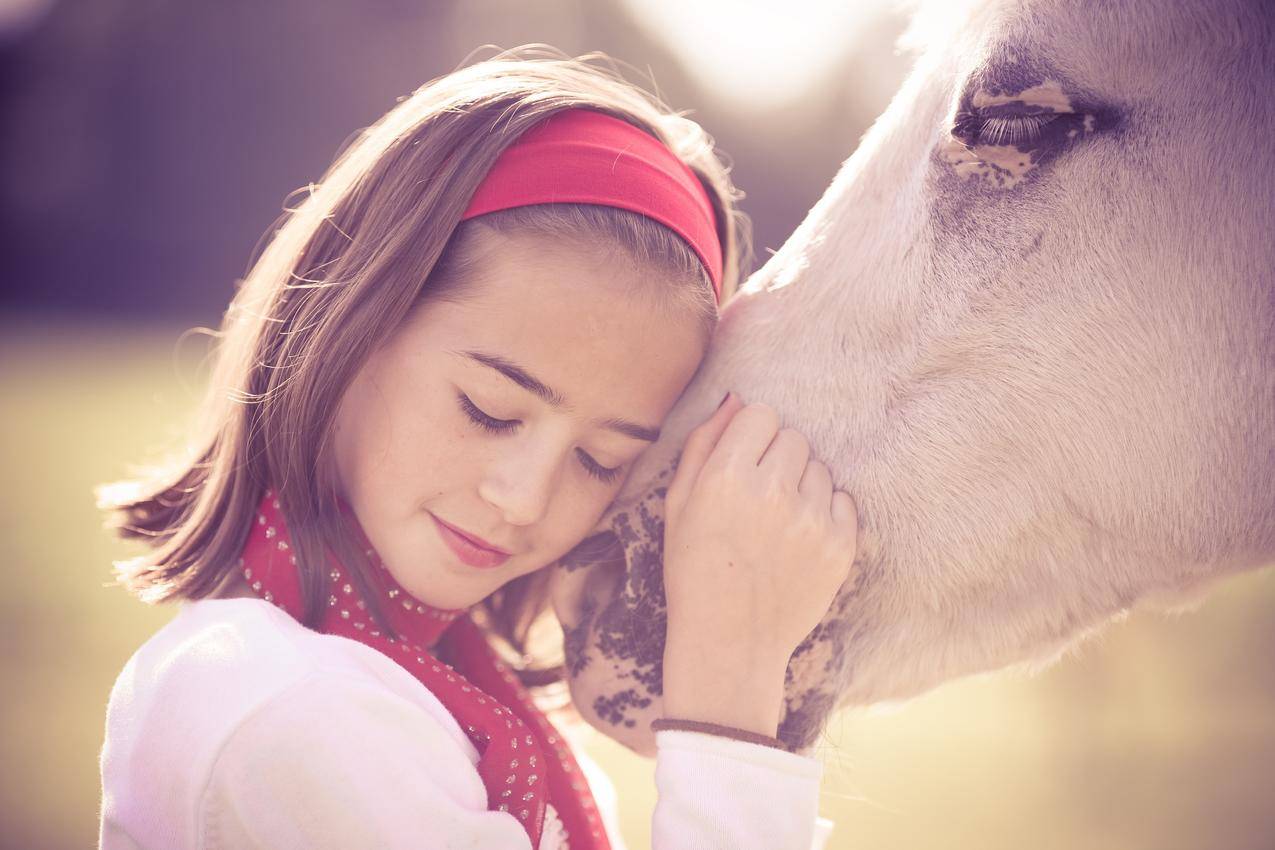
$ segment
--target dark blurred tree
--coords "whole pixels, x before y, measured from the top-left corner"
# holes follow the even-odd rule
[[[494,0],[392,0],[315,4],[301,0],[190,2],[163,0],[96,0],[56,3],[32,29],[0,46],[0,122],[0,226],[6,251],[0,305],[9,309],[170,317],[215,324],[261,235],[277,216],[288,193],[319,178],[342,142],[423,82],[457,67],[479,46],[545,42],[574,55],[599,49],[640,70],[629,77],[657,90],[675,108],[690,108],[735,163],[735,179],[748,195],[743,207],[754,219],[759,262],[785,239],[819,195],[884,101],[879,91],[862,92],[863,71],[897,77],[902,64],[891,52],[896,22],[846,60],[845,72],[789,104],[759,104],[746,115],[696,88],[660,39],[634,24],[618,0],[541,0],[534,4]]]

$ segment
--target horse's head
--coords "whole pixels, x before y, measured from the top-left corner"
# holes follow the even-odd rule
[[[682,440],[728,390],[773,405],[811,444],[859,506],[861,530],[857,575],[790,662],[781,737],[796,747],[809,747],[836,706],[906,698],[954,677],[1013,664],[1045,665],[1087,633],[1136,605],[1183,605],[1225,574],[1275,562],[1275,78],[1274,15],[1260,2],[1086,4],[1044,1],[979,5],[949,20],[937,5],[916,18],[910,38],[922,44],[914,71],[800,228],[727,307],[709,357],[602,526],[559,570],[555,590],[575,702],[588,721],[641,753],[654,752],[647,722],[658,714],[664,633],[660,501]]]

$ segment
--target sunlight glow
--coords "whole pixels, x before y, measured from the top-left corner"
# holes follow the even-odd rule
[[[620,0],[640,26],[669,47],[692,76],[714,94],[743,106],[779,106],[802,96],[836,69],[837,64],[853,51],[861,34],[896,5],[892,0],[790,0],[784,4],[756,0]]]

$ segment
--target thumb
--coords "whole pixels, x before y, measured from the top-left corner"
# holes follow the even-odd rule
[[[701,470],[735,413],[745,405],[732,391],[710,417],[690,432],[684,445],[674,477],[666,496],[667,510],[678,510],[693,486]]]

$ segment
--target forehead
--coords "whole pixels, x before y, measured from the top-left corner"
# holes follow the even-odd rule
[[[674,299],[661,296],[661,288],[676,286],[677,282],[658,279],[652,270],[639,265],[621,248],[584,237],[566,240],[533,233],[502,233],[482,227],[472,239],[460,297],[452,305],[470,317],[464,329],[475,334],[496,335],[521,347],[559,348],[585,342],[596,348],[621,348],[648,339],[651,328],[680,323],[670,304]]]
[[[475,250],[457,299],[426,299],[411,321],[412,343],[436,350],[480,350],[510,359],[565,396],[571,406],[599,405],[614,397],[634,398],[644,407],[671,405],[697,367],[704,348],[699,324],[693,317],[672,315],[669,305],[651,291],[677,282],[654,281],[620,251],[523,235],[489,233]]]

